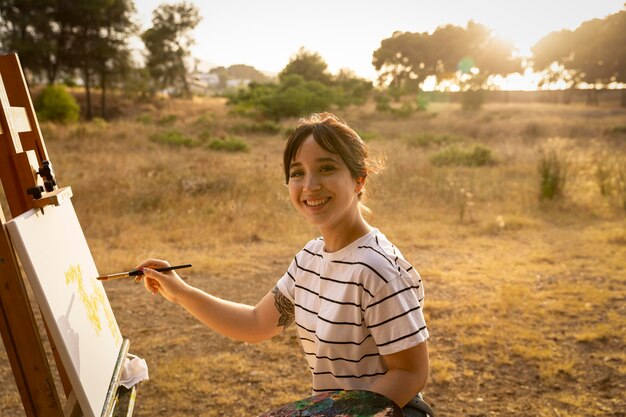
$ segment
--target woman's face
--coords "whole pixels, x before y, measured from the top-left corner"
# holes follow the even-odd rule
[[[313,137],[311,135],[303,141],[290,165],[288,186],[291,201],[295,208],[312,224],[319,227],[322,232],[326,229],[331,230],[347,220],[354,219],[358,212],[358,193],[363,187],[362,183],[353,178],[347,166],[338,154],[330,153],[319,146]]]

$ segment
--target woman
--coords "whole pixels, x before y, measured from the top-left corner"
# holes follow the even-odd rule
[[[254,307],[222,300],[186,284],[175,272],[159,273],[154,268],[168,266],[168,262],[150,259],[137,266],[144,271],[146,289],[154,294],[159,293],[168,300],[179,304],[212,329],[228,337],[249,342],[258,342],[271,338],[295,322],[312,374],[314,393],[338,390],[369,390],[384,395],[403,407],[424,388],[428,374],[427,331],[422,311],[424,292],[419,275],[382,233],[368,224],[362,216],[360,200],[364,192],[368,174],[375,171],[370,165],[367,148],[355,131],[330,113],[321,113],[302,121],[288,138],[283,157],[285,176],[292,204],[309,222],[319,228],[322,237],[310,241],[295,257],[287,271],[274,288]]]

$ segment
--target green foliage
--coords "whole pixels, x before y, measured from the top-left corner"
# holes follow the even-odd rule
[[[152,115],[148,113],[147,113],[137,116],[136,121],[144,125],[149,125],[153,123]]]
[[[46,87],[36,99],[34,105],[39,118],[45,120],[66,123],[74,122],[79,119],[80,109],[74,97],[68,92],[64,86],[60,85],[51,85]]]
[[[249,146],[247,142],[241,138],[235,137],[227,137],[225,138],[220,138],[212,140],[208,145],[211,149],[220,151],[235,152],[246,152],[249,150]]]
[[[574,30],[562,30],[553,32],[540,39],[532,48],[534,66],[536,71],[546,70],[547,74],[545,83],[552,83],[558,81],[564,81],[570,86],[574,86],[582,82],[607,84],[611,82],[626,82],[626,50],[623,46],[626,42],[626,10],[621,10],[602,19],[592,19],[584,22]],[[554,61],[561,65],[553,65]]]
[[[626,135],[626,125],[617,125],[607,129],[606,132],[607,134],[612,135],[618,136],[621,135]]]
[[[291,75],[284,78],[280,84],[261,84],[251,83],[248,89],[240,91],[235,95],[230,97],[230,103],[235,104],[235,111],[241,114],[269,118],[277,121],[285,117],[298,117],[315,112],[326,111],[336,100],[336,93],[334,89],[316,81],[308,81],[297,75]]]
[[[379,137],[379,133],[375,131],[360,131],[362,132],[358,132],[358,133],[360,137],[363,141],[367,142],[378,139]]]
[[[519,58],[513,57],[513,44],[501,40],[488,28],[480,24],[470,21],[465,28],[452,25],[439,26],[432,34],[426,33],[396,32],[389,38],[382,40],[380,47],[373,54],[373,65],[378,72],[380,84],[395,89],[404,95],[417,92],[421,83],[429,76],[436,76],[438,81],[456,79],[459,71],[464,73],[465,77],[474,78],[476,74],[473,69],[478,68],[482,77],[495,74],[505,75],[522,69]],[[474,57],[470,61],[466,57]]]
[[[455,135],[441,134],[430,132],[422,132],[415,136],[408,138],[408,144],[414,147],[426,148],[432,145],[447,145],[452,143],[465,141],[463,137]]]
[[[343,69],[334,77],[327,72],[327,66],[323,59],[316,53],[309,52],[302,48],[298,53],[283,70],[279,76],[279,83],[260,83],[252,82],[247,88],[228,95],[230,104],[234,104],[234,112],[242,115],[267,118],[277,121],[286,117],[300,117],[314,112],[327,111],[332,105],[341,108],[350,105],[364,105],[374,87],[370,81],[357,77],[353,72]]]
[[[478,110],[482,107],[484,100],[484,91],[481,89],[477,89],[475,90],[468,90],[461,93],[461,99],[462,109],[467,111]]]
[[[595,168],[595,178],[601,195],[606,198],[617,201],[618,205],[626,212],[626,159],[619,156],[611,156],[606,151],[596,157],[594,162]]]
[[[539,196],[541,200],[551,200],[562,196],[567,177],[567,162],[563,153],[556,149],[550,149],[542,152],[541,157],[539,161],[538,170],[540,178],[540,191]]]
[[[415,100],[416,108],[419,111],[426,111],[428,107],[429,103],[429,102],[428,98],[424,95],[418,93]]]
[[[168,115],[159,119],[157,122],[158,125],[165,126],[171,125],[177,120],[177,116],[175,115]]]
[[[435,154],[430,158],[430,162],[434,165],[439,166],[446,166],[450,165],[455,166],[467,166],[476,167],[480,166],[491,165],[495,163],[495,159],[493,158],[491,149],[482,145],[475,145],[470,148],[461,148],[453,145],[443,149]]]
[[[290,60],[286,67],[279,73],[279,78],[281,82],[294,75],[299,76],[308,81],[315,81],[327,85],[331,85],[331,76],[328,72],[327,68],[327,64],[319,54],[314,52],[311,52],[302,47]]]
[[[153,11],[152,27],[145,31],[141,36],[147,50],[146,67],[155,83],[157,89],[169,89],[174,94],[188,96],[190,92],[186,77],[188,72],[186,60],[190,55],[190,49],[194,42],[190,33],[201,20],[197,6],[187,2],[183,2],[175,4],[163,4]]]
[[[336,91],[336,102],[340,107],[344,107],[348,105],[364,105],[373,90],[373,85],[370,81],[360,78],[355,74],[349,70],[343,69],[337,75],[334,79],[332,84]]]
[[[376,110],[380,112],[390,112],[391,110],[391,104],[390,106],[391,99],[389,95],[383,93],[379,93],[374,97],[376,104]]]
[[[392,93],[394,89],[388,89],[386,93],[379,93],[375,96],[376,110],[383,113],[388,113],[401,118],[406,118],[418,111],[424,111],[427,107],[427,101],[423,97],[417,96],[413,102],[407,101],[403,101],[398,104],[393,101],[400,101],[400,96],[394,97]]]
[[[543,135],[545,130],[543,126],[537,122],[533,121],[527,123],[524,127],[522,131],[523,136],[529,138],[535,138],[539,137]]]
[[[283,129],[280,124],[270,121],[262,121],[264,122],[252,123],[239,123],[234,125],[231,129],[231,131],[237,133],[270,134],[276,134],[281,133]]]
[[[192,138],[188,137],[184,135],[180,132],[175,130],[153,134],[150,138],[153,141],[164,144],[175,146],[183,146],[190,147],[195,144]]]

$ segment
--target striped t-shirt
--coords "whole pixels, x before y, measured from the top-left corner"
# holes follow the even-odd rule
[[[310,241],[296,256],[284,276],[279,280],[277,287],[294,305],[297,330],[313,376],[313,393],[342,389],[366,389],[388,371],[381,356],[398,352],[414,346],[426,340],[428,335],[422,310],[424,292],[420,276],[380,231],[374,229],[370,232],[339,251],[331,253],[324,252],[324,240],[320,238]]]

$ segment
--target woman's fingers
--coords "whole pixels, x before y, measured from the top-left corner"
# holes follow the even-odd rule
[[[168,279],[165,275],[150,268],[143,268],[143,272],[145,277],[144,284],[147,290],[153,294],[157,294],[161,285],[161,280]]]
[[[166,260],[152,259],[147,259],[140,264],[135,267],[135,269],[148,268],[153,268],[151,269],[158,268],[168,267],[170,266],[169,262],[165,261]]]
[[[154,269],[159,268],[169,267],[170,263],[164,260],[154,259],[147,259],[140,264],[135,267],[136,270],[142,270],[142,271],[146,268]],[[144,275],[139,275],[133,280],[137,283],[143,279]]]

